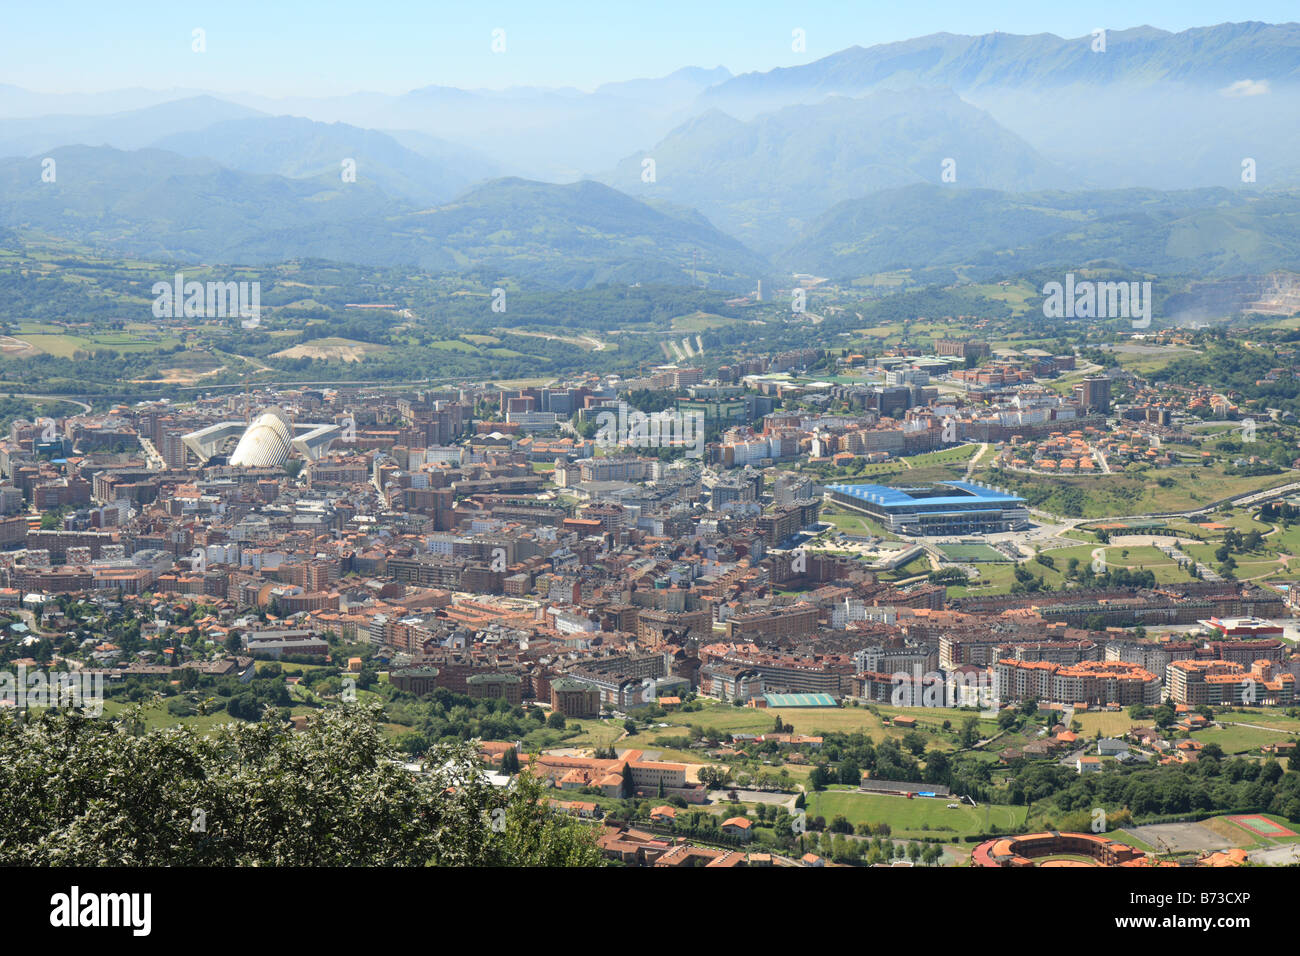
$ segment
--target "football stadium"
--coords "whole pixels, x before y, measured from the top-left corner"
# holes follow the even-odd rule
[[[926,487],[895,487],[873,484],[836,484],[827,486],[826,493],[828,499],[841,506],[864,514],[880,523],[892,533],[916,536],[953,536],[1000,533],[1025,529],[1029,523],[1025,499],[1002,490],[968,481],[953,480]]]

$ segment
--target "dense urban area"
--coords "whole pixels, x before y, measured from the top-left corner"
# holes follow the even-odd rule
[[[424,774],[441,746],[469,742],[484,779],[501,788],[531,774],[547,807],[586,826],[602,861],[636,866],[1015,865],[1228,865],[1293,862],[1300,843],[1300,776],[1290,764],[1300,730],[1295,621],[1300,483],[1296,414],[1214,380],[1158,378],[1113,357],[1167,358],[1227,346],[1213,337],[1115,332],[1107,344],[1053,351],[943,334],[879,342],[869,350],[807,348],[713,359],[699,336],[684,336],[675,361],[629,375],[591,373],[548,382],[236,387],[13,419],[0,449],[1,661],[21,674],[64,673],[101,694],[103,716],[210,733],[230,721],[285,720],[300,731],[334,707],[370,712],[410,774]],[[1263,379],[1296,386],[1288,347],[1274,346]],[[1130,487],[1168,489],[1149,502]]]
[[[1300,24],[1253,21],[1056,35],[1024,11],[995,22],[954,6],[946,16],[987,33],[929,32],[930,14],[903,11],[887,28],[849,9],[789,27],[762,3],[736,17],[701,8],[679,32],[668,0],[655,26],[612,9],[557,29],[546,9],[493,28],[431,23],[438,4],[396,15],[381,2],[332,27],[266,4],[243,34],[215,7],[208,27],[120,11],[5,13],[0,34],[0,867],[49,868],[51,928],[101,926],[127,867],[169,874],[130,899],[136,935],[150,934],[146,903],[193,935],[192,906],[219,897],[278,899],[299,922],[389,930],[330,867],[565,867],[660,881],[662,868],[887,869],[909,920],[924,913],[904,881],[958,879],[952,868],[1127,868],[1106,892],[1175,870],[1179,891],[1300,863],[1300,167],[1293,117],[1300,114]],[[1165,903],[1057,892],[1050,905],[1012,906],[997,874],[975,915],[1032,913],[1057,933],[1080,918],[1147,919]],[[30,51],[61,59],[75,38],[51,33],[52,18],[74,33],[104,20],[83,73],[46,72]],[[685,41],[711,35],[733,65],[622,75],[703,54]],[[1250,926],[1242,897],[1161,928]],[[657,54],[613,63],[619,35],[586,35],[609,16]],[[567,903],[524,910],[549,916],[610,895],[543,878]],[[246,867],[211,892],[170,873]],[[505,889],[427,893],[515,909]],[[350,895],[363,904],[313,919],[321,899]]]

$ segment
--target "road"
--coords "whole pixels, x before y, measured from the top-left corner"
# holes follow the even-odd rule
[[[150,439],[140,435],[138,441],[145,452],[151,470],[164,471],[167,469],[166,462]]]
[[[86,413],[90,413],[92,409],[91,405],[79,400],[59,395],[49,395],[25,393],[8,393],[10,397],[38,401],[61,401],[80,406]]]
[[[1173,512],[1159,512],[1125,515],[1109,515],[1104,518],[1069,518],[1052,514],[1037,508],[1027,508],[1030,514],[1060,527],[1060,531],[1067,531],[1079,525],[1102,520],[1113,522],[1159,518],[1189,517],[1194,515],[1209,514],[1226,504],[1236,507],[1247,507],[1300,490],[1300,482],[1293,481],[1282,485],[1253,492],[1249,492],[1216,501],[1197,509]]]

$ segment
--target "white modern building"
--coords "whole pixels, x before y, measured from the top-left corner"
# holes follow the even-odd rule
[[[284,464],[295,450],[308,460],[316,460],[327,452],[332,441],[342,433],[342,427],[334,423],[292,423],[289,415],[277,406],[265,411],[249,424],[236,421],[220,422],[182,436],[182,441],[200,460],[205,463],[221,452],[231,438],[238,435],[238,441],[229,459],[229,464],[238,467],[278,467]]]

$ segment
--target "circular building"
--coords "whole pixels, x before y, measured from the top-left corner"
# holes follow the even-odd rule
[[[1099,834],[1047,831],[1039,833],[993,839],[980,844],[972,853],[972,865],[984,867],[1083,866],[1147,866],[1146,854],[1142,851]]]
[[[272,409],[265,412],[252,422],[240,438],[229,460],[230,465],[244,467],[280,467],[289,459],[293,434],[292,428],[278,409]]]

